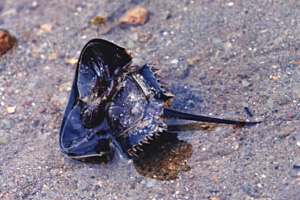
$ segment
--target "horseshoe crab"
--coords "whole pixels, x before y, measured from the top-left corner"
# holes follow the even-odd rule
[[[254,125],[260,122],[250,122],[221,119],[187,113],[171,109],[172,101],[174,95],[166,91],[160,82],[155,66],[148,64],[141,66],[132,66],[132,58],[125,48],[118,46],[111,42],[101,39],[93,39],[85,45],[80,55],[69,100],[64,115],[60,131],[60,146],[62,153],[70,157],[80,159],[85,158],[104,157],[111,159],[116,148],[120,149],[130,157],[137,156],[138,152],[143,151],[143,145],[151,142],[154,138],[167,131],[168,127],[166,122],[167,118],[173,118],[206,122],[215,123],[233,124],[241,126],[248,125]]]

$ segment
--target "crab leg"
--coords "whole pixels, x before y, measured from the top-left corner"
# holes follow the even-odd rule
[[[196,115],[179,111],[167,108],[164,108],[163,112],[163,116],[167,118],[172,118],[181,119],[199,121],[204,122],[215,123],[230,124],[242,126],[248,125],[247,126],[255,125],[261,123],[261,121],[255,122],[236,121],[236,120],[223,119],[205,116],[200,115]]]

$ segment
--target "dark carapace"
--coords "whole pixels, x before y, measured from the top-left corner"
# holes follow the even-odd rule
[[[242,125],[253,125],[260,122],[248,122],[220,119],[186,113],[174,110],[170,108],[174,95],[165,91],[158,78],[155,72],[156,68],[148,64],[141,66],[132,66],[132,57],[125,49],[111,42],[101,39],[93,39],[86,44],[81,53],[78,63],[68,105],[67,104],[60,131],[60,145],[61,149],[64,154],[73,158],[83,158],[100,157],[105,156],[110,159],[113,155],[115,147],[118,147],[130,157],[136,156],[138,151],[142,151],[143,145],[149,143],[156,137],[166,131],[168,131],[168,127],[166,122],[167,118],[173,118],[200,121],[214,123],[220,123]]]

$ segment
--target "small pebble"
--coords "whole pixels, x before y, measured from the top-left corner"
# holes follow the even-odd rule
[[[60,57],[60,53],[58,52],[54,52],[52,53],[48,56],[48,60],[54,60]],[[47,70],[47,66],[43,68],[45,69],[46,70]]]
[[[151,179],[151,181],[150,179],[146,185],[146,187],[150,188],[154,186],[156,184],[157,180],[153,179]]]
[[[98,185],[102,185],[103,184],[103,180],[102,182],[101,180],[97,182]]]
[[[11,139],[7,136],[9,135],[4,135],[6,136],[1,136],[0,139],[0,145],[5,145],[9,144],[10,140]]]
[[[293,169],[298,170],[300,170],[300,158],[296,157],[293,161]]]
[[[270,109],[272,109],[274,105],[274,103],[273,98],[272,100],[271,98],[267,100],[267,104]]]
[[[234,6],[234,2],[230,2],[226,4],[229,6],[229,7]]]
[[[15,113],[16,109],[16,106],[11,106],[13,107],[8,107],[6,108],[7,112],[7,113],[11,114]]]
[[[39,36],[45,33],[46,32],[51,32],[52,30],[53,24],[51,23],[48,23],[41,25],[39,31],[37,33],[38,37]]]
[[[1,56],[11,49],[16,43],[17,41],[15,37],[11,36],[9,32],[7,30],[3,29],[0,28],[0,56]]]
[[[101,187],[100,185],[96,185],[95,187],[95,191],[99,190]]]
[[[173,64],[177,64],[179,62],[178,59],[174,59],[169,63]]]
[[[10,129],[13,125],[13,121],[11,120],[6,119],[2,119],[1,121],[0,119],[0,128],[6,129]]]
[[[130,39],[128,40],[126,45],[128,49],[134,49],[136,45],[134,41]]]
[[[222,49],[223,47],[223,43],[222,39],[218,38],[213,38],[212,40],[212,44],[215,49]]]
[[[33,7],[31,8],[36,8],[38,5],[37,1],[33,1],[31,6]]]
[[[244,107],[248,107],[250,105],[246,102],[242,102],[242,106]]]
[[[197,56],[190,58],[187,59],[187,61],[190,66],[194,66],[196,62],[197,62],[201,60],[200,56],[197,55]]]
[[[27,101],[27,99],[24,103],[24,105],[28,106],[29,105],[31,104],[31,101]]]
[[[240,146],[239,143],[236,143],[232,146],[233,150],[238,150]]]
[[[107,17],[103,17],[103,16],[99,14],[100,15],[98,15],[92,19],[90,21],[89,19],[89,24],[96,25],[102,24],[106,24]]]
[[[242,85],[243,87],[247,87],[251,85],[252,84],[248,81],[244,79],[242,81]]]
[[[244,192],[248,194],[249,194],[251,190],[251,186],[249,185],[245,185],[241,186]]]
[[[65,62],[68,64],[73,65],[77,64],[78,60],[75,58],[71,58],[69,59],[65,59]]]
[[[140,7],[136,7],[130,10],[119,20],[118,25],[122,26],[127,25],[138,25],[143,24],[147,21],[148,15],[148,11],[144,8]]]
[[[34,120],[33,123],[33,127],[37,127],[39,125],[40,121],[38,120]]]
[[[226,42],[222,45],[224,45],[224,49],[227,51],[231,50],[233,46],[231,42]]]
[[[289,173],[292,179],[293,178],[298,178],[299,176],[299,174],[295,171]]]
[[[219,197],[211,197],[210,200],[221,200],[221,198]]]

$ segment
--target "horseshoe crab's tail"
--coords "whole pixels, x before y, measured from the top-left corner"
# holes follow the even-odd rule
[[[167,118],[171,118],[189,120],[199,121],[203,122],[214,123],[229,124],[241,126],[252,126],[260,123],[263,121],[252,122],[240,121],[227,119],[223,119],[205,116],[192,114],[179,111],[167,108],[164,108],[163,112],[163,116]]]

